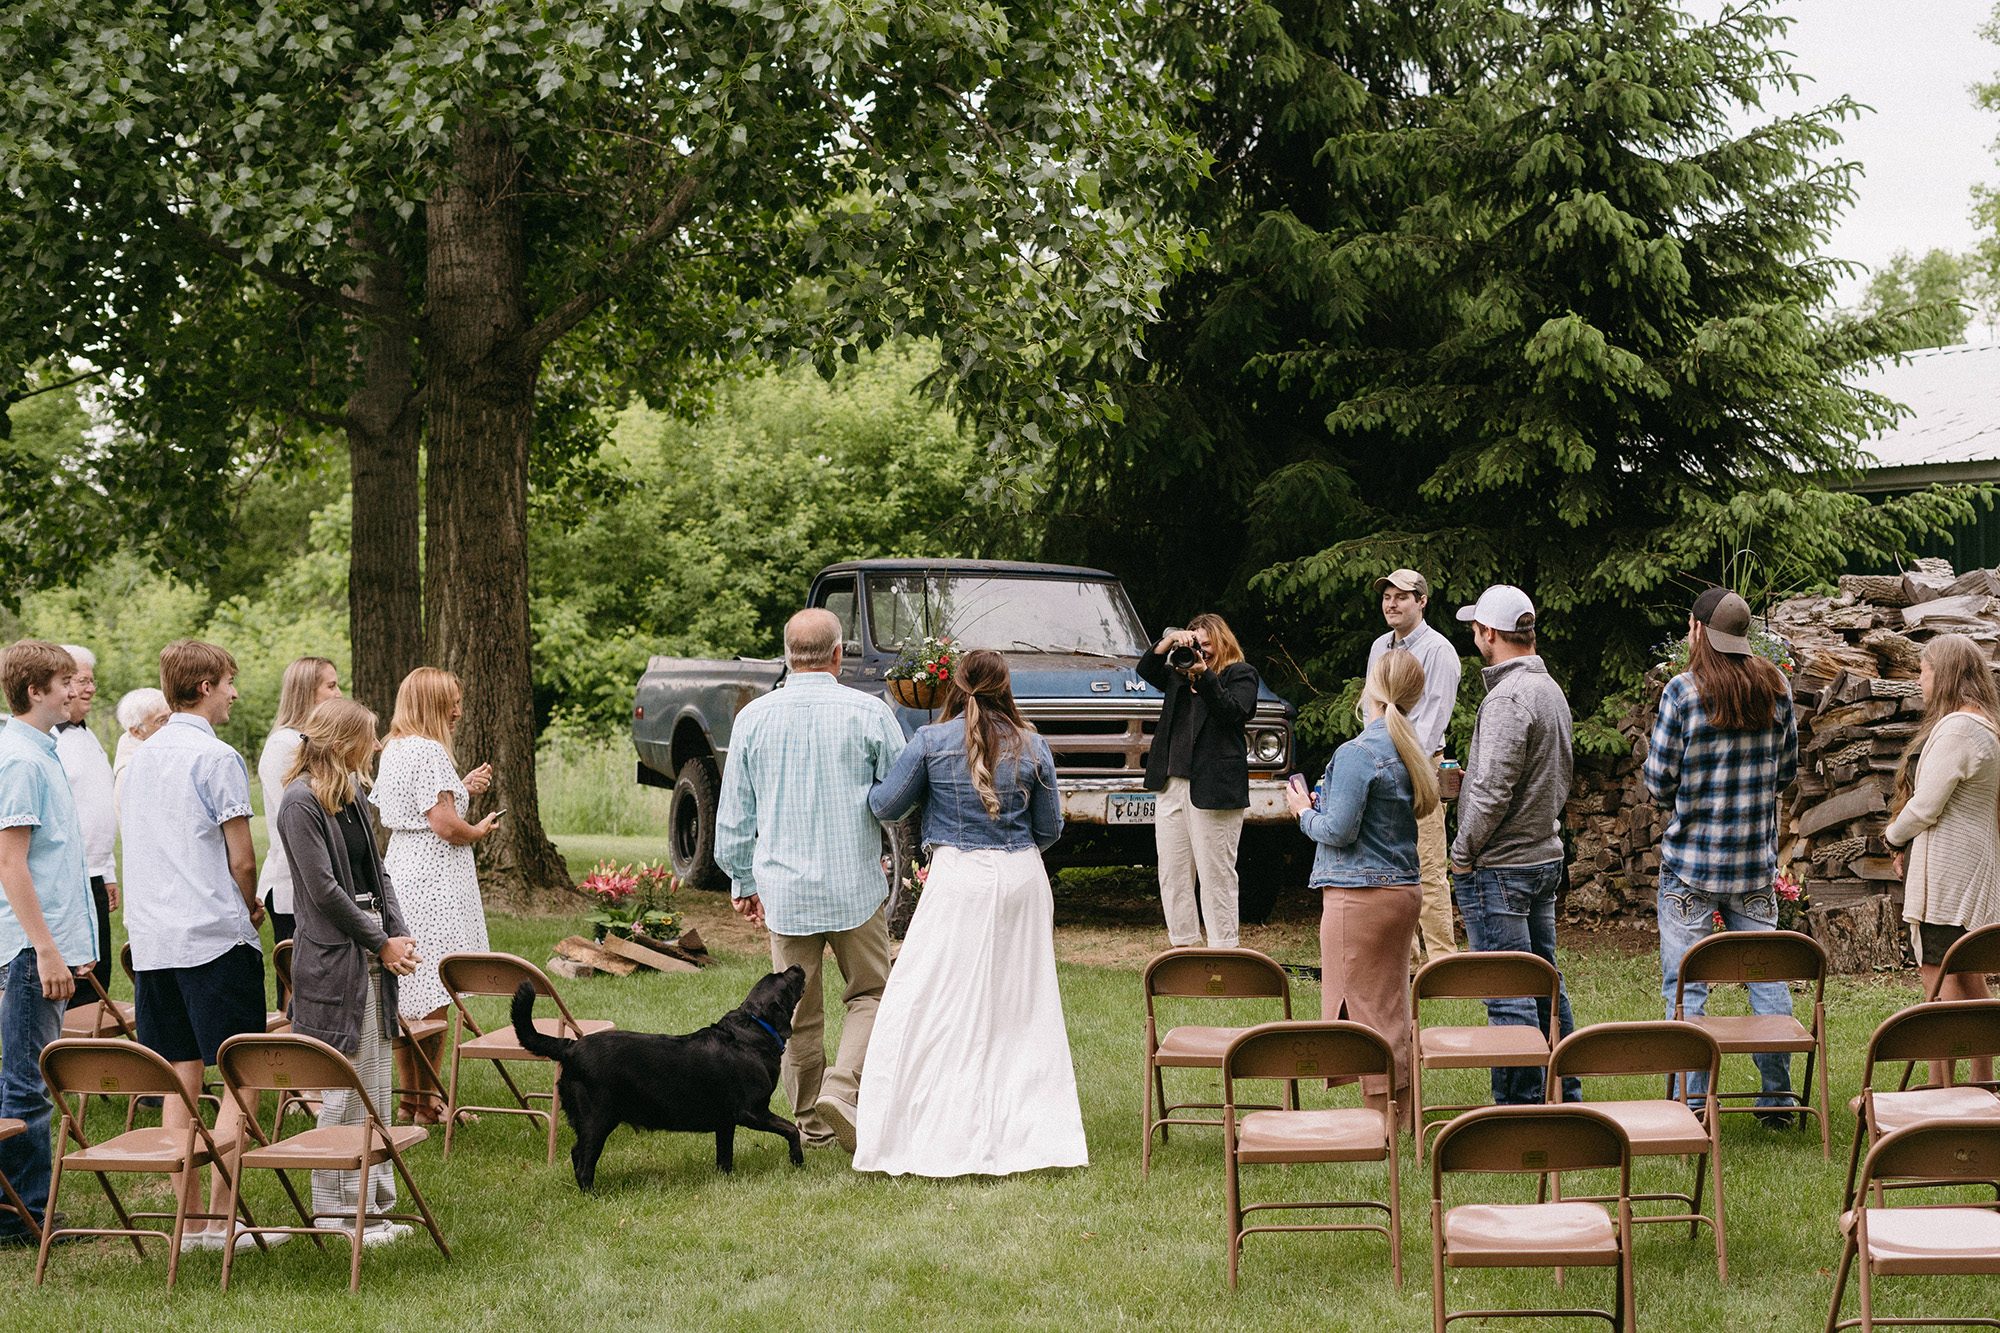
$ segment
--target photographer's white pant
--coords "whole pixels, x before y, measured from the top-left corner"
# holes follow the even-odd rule
[[[1155,830],[1162,904],[1172,947],[1202,945],[1205,923],[1209,948],[1238,947],[1239,923],[1237,856],[1245,810],[1203,810],[1193,806],[1188,779],[1172,777],[1157,798]],[[1200,896],[1199,917],[1196,904],[1197,879]]]

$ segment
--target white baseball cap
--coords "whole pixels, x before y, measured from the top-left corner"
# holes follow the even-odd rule
[[[1524,617],[1532,627],[1535,615],[1533,603],[1523,591],[1511,585],[1492,585],[1483,592],[1474,606],[1459,608],[1455,617],[1462,622],[1475,622],[1494,630],[1513,632],[1521,628]]]

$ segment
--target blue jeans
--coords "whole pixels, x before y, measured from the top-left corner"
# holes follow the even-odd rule
[[[1469,874],[1453,873],[1454,895],[1466,926],[1470,948],[1475,951],[1527,951],[1555,964],[1555,905],[1566,871],[1561,861],[1540,866],[1475,869]],[[1545,1099],[1545,1071],[1533,1068],[1497,1068],[1490,1071],[1495,1104],[1538,1104]],[[1505,998],[1486,1001],[1489,1025],[1531,1025],[1546,1033],[1550,1022],[1548,999]],[[1565,987],[1559,990],[1558,1034],[1567,1037],[1575,1027]],[[1583,1101],[1580,1079],[1563,1079],[1563,1101]]]
[[[1744,893],[1714,893],[1688,884],[1665,869],[1661,871],[1657,906],[1663,979],[1662,990],[1665,1017],[1672,1020],[1680,963],[1688,949],[1714,931],[1713,917],[1719,911],[1725,929],[1732,931],[1774,931],[1777,927],[1777,900],[1770,888]],[[1755,1053],[1752,1058],[1760,1072],[1763,1095],[1756,1101],[1757,1106],[1785,1106],[1797,1104],[1790,1092],[1790,1053]],[[1785,982],[1752,982],[1747,985],[1751,1010],[1756,1015],[1792,1015],[1791,989]],[[1683,996],[1683,1011],[1689,1018],[1705,1014],[1707,983],[1688,983]],[[1707,1092],[1706,1073],[1691,1073],[1688,1077],[1688,1096],[1698,1098]],[[1672,1097],[1674,1079],[1670,1076],[1668,1094]]]
[[[51,1121],[54,1109],[38,1065],[43,1048],[60,1037],[65,1003],[44,999],[34,949],[26,948],[11,960],[0,996],[0,1117],[25,1121],[27,1132],[0,1142],[0,1168],[28,1207],[39,1219],[45,1213],[51,1173]],[[0,1214],[0,1236],[25,1234],[26,1230],[13,1213]]]

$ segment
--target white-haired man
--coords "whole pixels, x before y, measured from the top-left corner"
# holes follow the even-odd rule
[[[111,959],[110,914],[121,906],[115,852],[118,829],[118,814],[114,799],[112,767],[101,742],[86,722],[96,693],[94,652],[80,645],[62,645],[76,663],[67,719],[54,728],[57,755],[70,785],[81,826],[96,926],[98,960]],[[80,987],[70,1001],[72,1007],[94,1001],[95,995],[86,987]],[[108,994],[115,969],[101,966],[95,971]]]
[[[733,723],[716,823],[715,862],[733,881],[733,907],[770,931],[773,970],[801,966],[806,984],[780,1064],[782,1081],[808,1147],[839,1143],[851,1153],[863,1062],[890,961],[885,905],[888,886],[881,868],[881,826],[868,809],[869,790],[885,778],[906,744],[900,725],[884,700],[838,684],[842,653],[840,621],[829,610],[814,608],[797,612],[783,632],[789,673],[782,687],[744,707]],[[828,1069],[824,1044],[823,957],[830,947],[842,975],[845,1016],[837,1057]]]

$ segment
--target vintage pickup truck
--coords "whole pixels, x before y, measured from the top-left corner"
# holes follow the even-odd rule
[[[808,604],[832,610],[844,626],[843,683],[886,697],[885,673],[905,648],[930,634],[949,634],[965,649],[992,648],[1007,657],[1020,710],[1047,740],[1055,757],[1067,830],[1048,856],[1049,865],[1154,864],[1154,796],[1142,789],[1144,767],[1164,698],[1133,671],[1151,641],[1114,574],[1081,567],[996,561],[877,559],[831,564],[814,579]],[[735,715],[751,700],[783,684],[783,659],[708,660],[653,657],[637,686],[632,719],[638,782],[672,790],[669,834],[673,869],[694,887],[720,889],[728,883],[712,859],[716,805]],[[1240,853],[1243,916],[1261,921],[1287,876],[1302,880],[1311,852],[1285,808],[1282,782],[1292,760],[1292,707],[1261,684],[1258,710],[1246,732],[1252,797]],[[894,892],[917,853],[914,821],[885,830],[884,869]],[[936,717],[891,703],[907,734]]]

